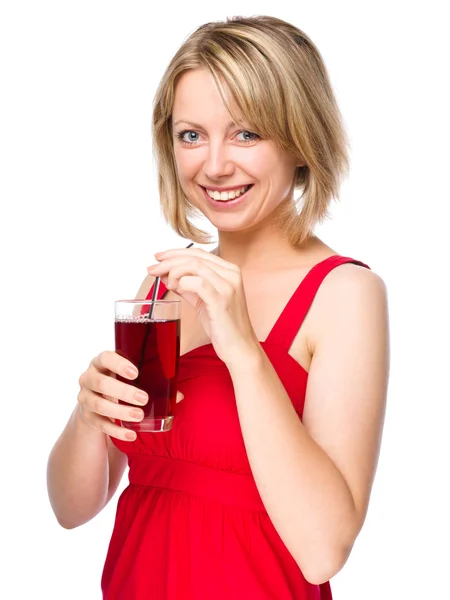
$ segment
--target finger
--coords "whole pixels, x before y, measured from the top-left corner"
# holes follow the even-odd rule
[[[207,274],[212,270],[221,277],[229,282],[234,286],[239,285],[241,278],[240,271],[233,270],[218,264],[212,263],[197,257],[176,257],[174,258],[165,260],[159,264],[149,267],[148,270],[153,276],[163,276],[170,273],[170,279],[174,270],[177,269],[177,273],[184,270],[184,274],[198,275]]]
[[[128,379],[134,379],[138,376],[138,371],[134,364],[115,352],[111,351],[105,351],[101,353],[91,361],[91,365],[95,367],[99,371],[103,373],[109,371]]]
[[[157,276],[163,273],[167,272],[172,268],[185,264],[189,264],[190,259],[187,257],[173,257],[175,258],[165,260],[160,263],[154,264],[147,267],[147,272],[153,276]]]
[[[79,395],[79,401],[83,408],[83,412],[87,419],[93,419],[92,415],[98,415],[105,417],[127,421],[139,422],[143,419],[144,413],[142,409],[135,407],[112,402],[99,394],[86,390]],[[90,412],[92,416],[88,416]]]
[[[177,391],[176,399],[176,403],[177,403],[183,400],[184,399],[184,395],[179,391]]]
[[[158,253],[153,256],[159,261],[173,258],[184,257],[193,257],[200,258],[233,271],[240,271],[239,267],[211,253],[199,248],[193,248],[189,249],[173,249]]]
[[[103,394],[103,397],[108,400],[114,403],[118,404],[119,402],[120,401],[116,398],[115,397]]]
[[[222,299],[223,297],[215,287],[208,281],[205,278],[197,276],[183,276],[180,280],[178,285],[177,292],[181,295],[184,293],[190,292],[196,294],[208,307],[212,307],[216,305],[218,300]]]
[[[116,398],[131,404],[142,405],[146,404],[148,401],[148,394],[136,387],[122,382],[108,375],[95,371],[92,375],[85,386],[87,389],[103,396]]]
[[[123,441],[134,441],[138,435],[134,431],[116,424],[111,421],[107,418],[93,413],[92,416],[90,425],[96,429],[101,431],[107,435],[111,437],[116,438]]]
[[[170,270],[167,279],[167,288],[173,290],[178,290],[180,280],[187,276],[200,276],[205,282],[209,282],[212,287],[221,295],[227,295],[234,290],[236,284],[230,276],[230,272],[218,266],[211,267],[203,261],[194,260],[190,265],[181,265]],[[222,271],[219,274],[218,270]]]

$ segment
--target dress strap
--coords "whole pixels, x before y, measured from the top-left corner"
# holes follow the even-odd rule
[[[267,337],[266,343],[276,345],[288,352],[294,339],[297,334],[321,284],[328,273],[341,264],[352,263],[371,269],[368,265],[352,258],[338,255],[334,255],[314,265],[300,283],[298,287],[286,305],[280,316]]]
[[[166,287],[162,281],[160,281],[157,297],[156,300],[161,300],[165,293],[168,291]],[[155,282],[154,282],[149,291],[146,297],[146,299],[151,299],[152,297]]]

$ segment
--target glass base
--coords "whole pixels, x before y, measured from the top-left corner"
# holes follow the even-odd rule
[[[139,422],[127,422],[123,421],[121,422],[122,426],[135,431],[140,432],[161,432],[168,431],[172,429],[173,422],[174,416],[167,416],[169,417],[153,418],[145,418]]]

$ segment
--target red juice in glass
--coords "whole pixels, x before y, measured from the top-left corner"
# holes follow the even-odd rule
[[[116,303],[115,336],[116,352],[133,363],[139,370],[138,378],[131,381],[117,375],[118,379],[145,391],[149,397],[148,403],[142,407],[145,418],[139,422],[121,422],[125,427],[139,431],[166,431],[171,429],[173,420],[173,408],[176,401],[178,368],[180,349],[180,318],[159,318],[163,316],[178,315],[180,301],[129,301],[128,312],[133,309],[133,313],[127,315],[123,307],[124,302]],[[151,303],[154,307],[151,319],[148,312]],[[129,404],[120,400],[121,404]]]

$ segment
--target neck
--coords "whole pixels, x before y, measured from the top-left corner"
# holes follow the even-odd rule
[[[228,262],[237,265],[243,271],[266,271],[280,266],[291,256],[298,261],[300,255],[307,257],[319,241],[314,235],[310,235],[303,243],[293,247],[287,239],[276,233],[271,235],[266,232],[262,235],[250,235],[246,232],[219,232],[219,243],[213,252]]]

